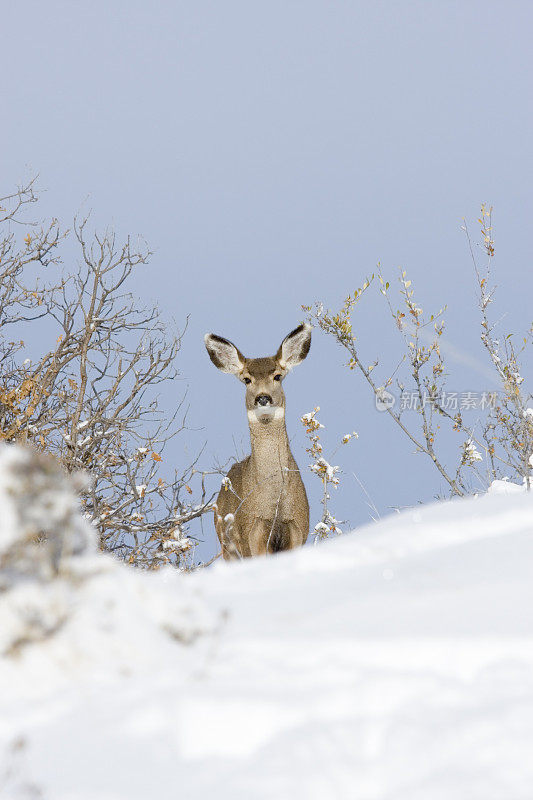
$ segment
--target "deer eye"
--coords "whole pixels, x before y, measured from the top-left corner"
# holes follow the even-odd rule
[[[249,377],[245,377],[244,379],[244,383],[246,384],[250,384],[251,383],[251,379]]]
[[[280,381],[282,377],[282,375],[281,374],[278,374],[274,375],[274,380],[276,381]]]

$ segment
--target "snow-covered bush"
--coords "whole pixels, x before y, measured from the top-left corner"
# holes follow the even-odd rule
[[[393,298],[389,282],[380,272],[366,279],[361,288],[348,295],[340,311],[330,311],[320,303],[304,307],[310,320],[339,343],[348,353],[347,368],[360,372],[374,394],[377,409],[384,412],[399,427],[418,453],[426,455],[448,485],[451,495],[462,496],[503,478],[522,483],[531,489],[533,449],[533,395],[526,390],[520,363],[520,355],[533,341],[533,325],[518,345],[511,334],[497,333],[498,322],[489,319],[488,310],[493,301],[494,289],[491,285],[491,264],[495,254],[492,227],[492,209],[483,204],[480,217],[481,239],[479,248],[474,249],[466,224],[464,229],[467,236],[479,293],[479,309],[481,320],[481,342],[489,356],[499,392],[449,392],[447,381],[449,376],[442,341],[444,308],[433,314],[426,314],[415,296],[413,285],[404,269],[399,272],[399,306]],[[394,353],[394,367],[379,376],[379,359],[367,364],[359,351],[355,312],[364,294],[377,282],[392,318],[403,339],[403,353]],[[478,421],[473,425],[467,424],[463,411],[472,407],[479,411]],[[483,252],[486,260],[484,268],[479,267],[477,254]],[[450,448],[450,432],[461,439]],[[414,410],[417,414],[408,419],[405,410]],[[478,485],[474,488],[472,480],[474,474]],[[451,448],[455,455],[449,458]]]
[[[309,469],[320,481],[322,485],[322,513],[320,521],[313,527],[314,544],[322,540],[343,533],[339,522],[332,513],[329,504],[331,487],[335,488],[339,485],[341,470],[339,466],[330,464],[323,455],[323,449],[321,441],[320,430],[325,427],[316,417],[321,408],[317,406],[310,412],[303,415],[300,420],[304,427],[309,443],[306,451],[312,460]],[[343,435],[340,446],[345,445],[354,438],[358,438],[356,431]]]
[[[55,459],[49,455],[39,454],[29,448],[0,444],[0,591],[4,592],[21,580],[26,579],[47,581],[57,576],[70,560],[84,552],[89,547],[94,551],[96,547],[96,537],[94,529],[80,516],[79,502],[74,492],[85,488],[85,476],[67,477],[60,469]]]
[[[51,634],[63,624],[67,616],[68,603],[65,603],[65,590],[69,583],[79,578],[75,563],[88,551],[96,553],[96,537],[94,529],[81,517],[75,491],[83,487],[83,479],[66,477],[52,456],[37,453],[30,448],[0,444],[0,653],[11,652],[29,642],[41,639]]]
[[[69,630],[67,652],[64,657],[71,658],[73,645],[79,655],[84,652],[89,661],[109,658],[106,648],[119,649],[130,656],[134,651],[137,658],[148,658],[146,638],[188,642],[212,627],[212,617],[183,583],[182,575],[171,568],[146,574],[129,568],[109,555],[98,551],[96,530],[81,514],[78,492],[85,488],[85,476],[67,476],[52,456],[36,453],[32,448],[0,444],[0,655],[15,655],[31,644],[56,637],[65,629]]]

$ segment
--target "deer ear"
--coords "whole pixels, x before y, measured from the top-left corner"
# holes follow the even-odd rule
[[[311,327],[308,323],[303,323],[286,336],[281,345],[276,355],[280,367],[288,371],[303,361],[306,357],[310,349],[311,341]]]
[[[205,345],[212,362],[219,369],[224,372],[236,375],[239,375],[244,367],[244,357],[233,343],[215,334],[205,334],[204,339]]]

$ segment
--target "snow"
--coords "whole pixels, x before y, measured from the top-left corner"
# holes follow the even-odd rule
[[[341,469],[337,466],[333,466],[328,463],[326,459],[322,457],[318,457],[315,462],[311,465],[309,467],[311,471],[319,475],[323,475],[327,481],[338,485],[339,479],[335,476]]]
[[[471,438],[465,442],[464,447],[464,454],[466,462],[471,464],[477,461],[482,461],[483,459],[481,453],[477,449],[475,444]]]
[[[298,797],[315,800],[530,800],[533,777],[533,501],[530,493],[493,494],[411,509],[318,546],[275,556],[214,566],[187,576],[168,569],[152,573],[137,572],[95,551],[94,532],[73,510],[73,496],[65,478],[12,447],[0,450],[0,650],[0,798],[8,800],[132,800],[185,798],[189,800],[265,800]],[[36,551],[29,535],[39,513],[62,550],[58,564],[51,548]],[[39,480],[40,493],[33,492],[33,513],[27,516],[20,501]]]
[[[512,494],[521,493],[525,490],[525,486],[519,485],[509,481],[503,480],[494,480],[488,489],[489,493],[496,494],[501,494],[508,495]]]
[[[341,440],[343,444],[347,444],[352,438],[359,438],[359,436],[357,432],[353,431],[352,433],[348,433],[343,436]]]
[[[492,481],[488,489],[488,494],[502,494],[507,495],[521,493],[527,491],[526,480],[524,477],[522,484],[516,484],[506,479]]]
[[[317,429],[324,428],[324,425],[320,423],[316,419],[316,414],[320,411],[320,407],[316,406],[314,410],[303,415],[302,414],[301,420],[305,425],[310,426],[315,430]]]

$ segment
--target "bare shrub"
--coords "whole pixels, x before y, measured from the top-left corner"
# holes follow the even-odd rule
[[[163,462],[167,443],[186,429],[183,398],[169,419],[159,403],[158,388],[177,377],[175,362],[181,346],[182,332],[169,333],[157,307],[141,308],[129,290],[134,272],[148,263],[151,253],[142,241],[118,243],[114,232],[90,233],[88,217],[75,219],[72,231],[61,231],[56,219],[42,226],[26,220],[24,212],[39,199],[33,180],[0,200],[0,304],[0,440],[27,444],[54,455],[69,474],[82,469],[91,475],[91,487],[82,494],[83,511],[98,531],[101,547],[136,565],[153,568],[168,562],[184,567],[192,564],[194,540],[189,534],[189,523],[211,509],[212,498],[206,490],[205,473],[198,472],[196,461],[170,471]],[[79,263],[59,273],[57,280],[42,284],[44,269],[63,262],[63,253],[75,245]],[[21,325],[29,335],[28,324],[32,323],[31,337],[44,343],[37,359],[24,358],[24,342],[20,337]]]
[[[530,490],[533,461],[533,422],[532,395],[525,390],[519,358],[532,339],[532,327],[517,347],[512,333],[496,335],[497,324],[489,319],[488,310],[493,301],[495,289],[491,285],[491,264],[495,253],[492,235],[492,210],[483,204],[480,217],[481,241],[478,248],[473,246],[466,224],[464,228],[467,237],[479,291],[479,308],[481,319],[481,341],[488,353],[500,390],[478,393],[475,399],[480,417],[475,425],[465,423],[463,409],[473,402],[472,392],[464,392],[451,408],[447,401],[452,393],[447,391],[448,371],[441,342],[444,326],[444,309],[426,315],[415,297],[413,285],[404,269],[399,274],[399,307],[391,296],[390,284],[379,271],[368,278],[361,287],[347,297],[339,311],[326,310],[322,303],[304,307],[310,321],[338,342],[348,354],[347,367],[360,373],[373,392],[376,404],[402,431],[417,452],[428,457],[448,486],[451,495],[462,496],[474,490],[472,478],[476,478],[478,486],[487,487],[495,479],[504,478],[521,482]],[[392,371],[383,373],[378,358],[371,362],[364,361],[359,350],[355,314],[358,304],[373,284],[378,286],[404,345]],[[455,445],[455,458],[447,456],[450,432],[461,435],[460,442]],[[413,397],[416,414],[406,418],[405,396]],[[484,253],[485,263],[481,268],[478,255]],[[398,394],[401,402],[396,404]]]

